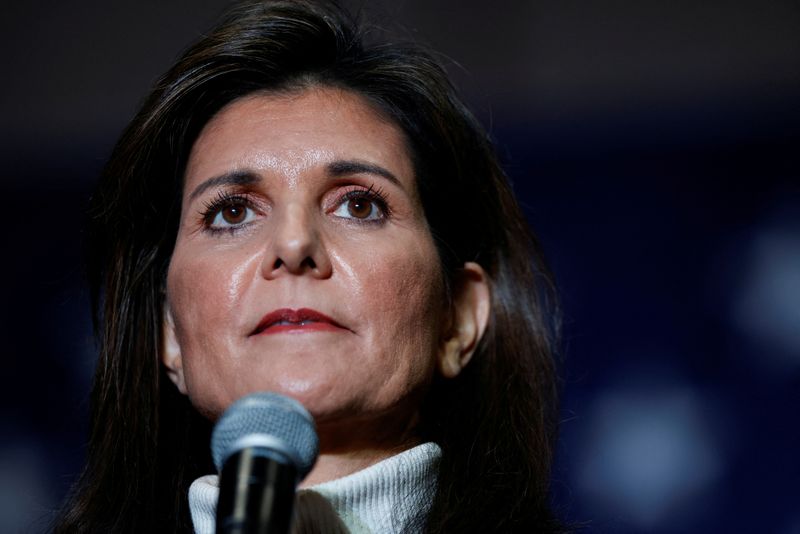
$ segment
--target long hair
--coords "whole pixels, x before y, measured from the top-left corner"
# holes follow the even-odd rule
[[[166,275],[177,232],[184,170],[192,144],[207,121],[226,104],[249,93],[294,91],[313,86],[331,86],[358,93],[403,130],[412,156],[422,204],[436,244],[444,277],[451,287],[464,261],[481,263],[491,281],[492,305],[489,325],[468,367],[456,379],[435,381],[423,405],[420,437],[438,443],[443,450],[436,496],[427,521],[427,532],[558,531],[548,503],[548,482],[557,421],[556,386],[553,365],[555,326],[554,292],[537,241],[530,232],[485,131],[464,106],[439,62],[419,45],[365,43],[362,27],[334,3],[278,1],[245,3],[233,9],[220,25],[187,51],[160,80],[115,147],[92,200],[90,211],[88,269],[100,353],[91,396],[91,428],[86,467],[63,509],[56,528],[57,532],[142,532],[191,530],[186,491],[194,478],[213,471],[208,450],[209,423],[201,418],[167,378],[160,364],[162,312]]]

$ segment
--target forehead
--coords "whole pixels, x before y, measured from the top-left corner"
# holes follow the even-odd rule
[[[286,93],[256,93],[237,99],[220,110],[205,126],[192,147],[186,171],[186,186],[215,174],[237,169],[268,169],[290,176],[297,176],[304,171],[338,158],[358,159],[389,167],[390,171],[410,186],[414,186],[414,171],[405,136],[399,127],[365,98],[354,92],[328,87],[313,87]]]

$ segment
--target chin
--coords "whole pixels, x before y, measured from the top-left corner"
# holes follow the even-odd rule
[[[261,391],[269,391],[290,397],[300,402],[316,419],[336,410],[339,403],[336,393],[340,393],[341,388],[335,387],[335,382],[330,380],[321,381],[317,379],[305,377],[284,377],[276,383],[256,385],[248,389],[247,393]]]

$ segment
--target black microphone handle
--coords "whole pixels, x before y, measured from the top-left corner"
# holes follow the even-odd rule
[[[258,448],[245,448],[230,456],[225,462],[220,477],[220,488],[217,509],[216,530],[217,534],[289,534],[297,475],[297,471],[290,462],[278,461],[270,450]]]

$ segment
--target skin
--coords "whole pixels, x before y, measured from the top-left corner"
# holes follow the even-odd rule
[[[445,308],[442,276],[435,246],[418,195],[413,168],[403,133],[358,95],[337,89],[316,87],[289,94],[256,94],[237,100],[218,113],[204,128],[191,150],[185,177],[181,222],[168,273],[162,360],[171,379],[201,413],[213,420],[236,399],[254,391],[274,391],[299,399],[314,416],[320,437],[321,456],[305,485],[346,475],[417,443],[414,432],[422,399],[436,371],[455,377],[468,361],[488,319],[489,289],[481,267],[466,263],[453,308]],[[328,328],[300,328],[255,334],[264,315],[282,309],[311,308],[328,316],[339,326]],[[235,173],[247,179],[216,179]],[[237,198],[211,205],[225,195]]]

